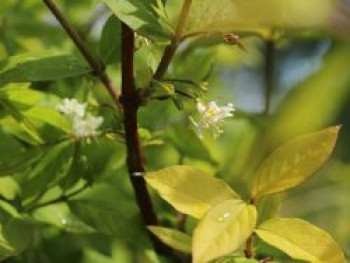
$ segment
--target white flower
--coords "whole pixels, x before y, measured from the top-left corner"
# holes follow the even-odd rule
[[[225,118],[232,117],[235,110],[233,104],[229,103],[225,106],[219,107],[215,101],[212,101],[206,104],[198,100],[197,105],[197,109],[200,115],[200,120],[197,122],[191,118],[192,122],[196,126],[199,137],[202,137],[203,132],[206,128],[210,130],[216,139],[223,131],[221,128]]]
[[[86,137],[96,136],[98,133],[98,129],[101,125],[104,119],[100,116],[96,117],[92,116],[88,116],[85,118],[78,118],[74,119],[73,124],[73,132],[75,136],[79,138]]]
[[[90,115],[91,114],[86,114],[86,104],[81,104],[75,99],[64,98],[62,103],[56,106],[56,110],[64,114],[67,118],[70,123],[72,130],[73,135],[77,138],[81,138],[94,136],[98,135],[98,129],[101,125],[104,119],[100,116],[95,117]]]
[[[79,103],[76,99],[72,99],[67,98],[63,99],[62,103],[57,105],[56,108],[56,110],[68,116],[69,117],[76,118],[76,117],[80,118],[84,117],[85,113],[86,104],[83,104]]]

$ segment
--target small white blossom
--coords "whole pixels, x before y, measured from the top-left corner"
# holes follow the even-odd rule
[[[96,117],[92,116],[88,116],[85,118],[76,118],[73,122],[73,132],[75,136],[79,138],[86,137],[96,136],[98,133],[98,129],[101,125],[103,122],[103,118],[100,116]]]
[[[68,116],[69,117],[75,118],[78,117],[84,117],[85,113],[86,104],[82,104],[77,101],[76,99],[72,99],[66,98],[64,99],[63,99],[62,103],[57,105],[56,108],[56,110]]]
[[[206,104],[198,100],[197,105],[197,109],[200,115],[199,121],[197,123],[192,117],[191,119],[197,130],[199,137],[202,137],[203,132],[207,129],[211,131],[216,139],[223,131],[221,128],[225,118],[232,117],[235,110],[233,104],[229,103],[225,106],[219,107],[215,101],[212,101]]]
[[[86,104],[81,104],[75,99],[64,98],[60,104],[56,106],[56,110],[62,113],[66,116],[69,121],[72,128],[72,132],[75,137],[79,138],[90,137],[98,135],[98,129],[101,125],[104,119],[100,116],[95,117],[90,115],[91,114],[86,114]]]

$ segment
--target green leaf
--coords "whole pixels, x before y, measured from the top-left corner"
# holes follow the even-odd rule
[[[37,120],[50,125],[56,128],[65,132],[65,133],[69,133],[71,132],[71,128],[68,119],[66,118],[56,110],[51,107],[39,106],[35,107],[33,107],[23,112],[24,116],[28,117],[28,118]]]
[[[207,161],[211,163],[216,163],[211,156],[209,151],[195,133],[195,132],[187,127],[181,126],[172,126],[167,135],[168,137],[177,149],[184,157],[188,157]]]
[[[149,172],[145,177],[148,184],[158,191],[159,195],[181,213],[188,214],[196,218],[200,218],[214,205],[228,199],[238,199],[239,197],[225,181],[216,178],[208,175],[198,169],[183,165],[178,165],[165,168],[156,172]]]
[[[193,263],[204,263],[236,251],[240,248],[249,237],[251,235],[256,224],[257,216],[256,208],[241,201],[235,199],[232,199],[221,202],[210,209],[197,226],[194,231],[192,247],[193,251]]]
[[[43,207],[34,211],[33,216],[38,221],[52,225],[69,232],[78,233],[89,233],[94,232],[92,228],[88,226],[73,214],[65,203],[60,203],[47,206]]]
[[[7,85],[0,90],[0,102],[9,113],[19,122],[25,125],[34,132],[36,131],[31,119],[37,120],[50,125],[67,133],[70,133],[70,126],[68,120],[53,108],[59,103],[59,98],[55,95],[48,93],[41,92],[27,88],[26,83],[25,85],[21,84],[11,84]]]
[[[10,57],[8,59],[0,61],[0,84],[4,84],[14,82],[48,81],[77,76],[89,73],[91,71],[89,67],[81,62],[76,58],[70,55],[60,54],[54,54],[51,52],[41,52],[40,54],[26,53]]]
[[[40,161],[32,170],[28,175],[26,179],[22,184],[23,192],[23,196],[27,198],[32,197],[39,196],[45,192],[49,188],[55,185],[66,175],[70,168],[72,160],[73,147],[71,141],[65,141],[49,149],[45,155]]]
[[[18,184],[13,178],[9,177],[0,177],[0,196],[2,196],[9,200],[13,200],[20,192],[20,188]]]
[[[5,94],[0,94],[0,105],[8,112],[10,116],[6,119],[6,117],[2,119],[3,125],[5,126],[4,129],[8,129],[9,128],[11,129],[12,124],[11,122],[12,120],[16,122],[17,126],[22,126],[23,130],[19,132],[23,134],[27,133],[34,139],[39,142],[43,142],[36,128],[33,124],[30,119],[25,116],[24,115],[14,104],[5,97],[1,96]],[[21,127],[16,127],[19,128]]]
[[[1,96],[5,98],[19,109],[25,109],[31,106],[54,106],[59,103],[61,99],[56,95],[51,93],[45,92],[40,91],[29,88],[29,83],[12,83],[6,85],[0,89]]]
[[[307,1],[299,0],[290,1],[268,0],[261,2],[257,2],[253,0],[216,0],[214,6],[212,1],[208,0],[193,0],[185,29],[185,34],[192,34],[196,32],[230,32],[234,31],[263,32],[270,28],[283,28],[281,29],[296,28],[300,29],[307,28],[325,28],[330,21],[332,15],[336,10],[336,6],[335,1],[329,0],[311,0]],[[316,5],[319,12],[313,12]]]
[[[1,128],[0,131],[0,176],[4,176],[11,175],[17,172],[23,171],[42,157],[43,152],[41,149],[33,147],[33,148],[26,149],[20,142],[10,135],[3,132]]]
[[[100,0],[101,2],[105,3],[120,20],[126,24],[135,31],[141,34],[152,38],[159,37],[165,39],[169,39],[170,33],[161,25],[157,16],[151,9],[151,5],[149,1],[135,0]]]
[[[263,223],[255,230],[256,234],[263,240],[269,244],[283,251],[294,259],[303,260],[314,263],[345,263],[346,261],[342,251],[329,234],[309,223],[300,219],[292,218],[274,218]]]
[[[188,235],[175,229],[168,228],[156,226],[148,226],[148,229],[155,235],[165,244],[179,251],[181,251],[185,253],[191,253],[191,236]]]
[[[121,53],[121,23],[119,19],[115,15],[111,15],[106,22],[103,28],[100,43],[100,57],[102,61],[106,64],[114,63],[119,62]]]
[[[80,179],[85,178],[86,178],[89,173],[88,169],[88,161],[82,150],[82,144],[79,140],[74,143],[74,145],[71,168],[65,177],[60,181],[60,186],[63,191],[66,191],[73,187],[78,183]]]
[[[268,156],[262,163],[258,169],[253,183],[252,192],[253,199],[256,200],[264,196],[283,191],[289,189],[298,185],[307,179],[317,171],[328,159],[335,145],[335,144],[340,127],[331,127],[323,130],[298,137],[282,145]]]
[[[5,225],[2,230],[3,235],[12,247],[14,247],[17,254],[21,253],[33,244],[34,238],[34,236],[36,229],[35,225],[31,222],[23,219],[17,218],[13,218],[7,223]]]
[[[0,225],[0,231],[1,229],[0,238],[0,260],[3,260],[11,256],[17,255],[21,253],[33,244],[36,228],[34,224],[30,222],[23,219],[17,218],[12,218],[3,225]]]
[[[43,140],[37,132],[37,131],[30,127],[28,127],[28,123],[19,122],[11,116],[7,116],[0,119],[0,127],[5,131],[13,135],[23,141],[31,145],[38,145],[44,143]]]
[[[138,242],[142,242],[142,236],[145,234],[141,223],[137,221],[138,217],[138,211],[135,204],[131,198],[131,200],[122,195],[118,190],[118,186],[103,183],[96,185],[91,189],[85,191],[81,194],[67,203],[74,214],[87,225],[92,227],[95,231],[123,239],[127,241],[137,237]]]

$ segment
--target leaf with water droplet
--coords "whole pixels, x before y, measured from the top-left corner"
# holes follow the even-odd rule
[[[207,212],[194,231],[192,247],[193,253],[193,263],[204,263],[236,251],[240,248],[252,233],[256,224],[257,216],[256,207],[249,205],[240,200],[235,199],[231,199],[222,202],[214,206]]]
[[[304,135],[285,143],[273,152],[265,159],[257,170],[252,189],[252,197],[256,200],[264,196],[283,191],[289,189],[298,185],[310,177],[326,162],[334,148],[340,127],[338,126],[334,126],[317,132]]]
[[[176,165],[154,172],[147,173],[145,178],[148,184],[158,191],[159,195],[173,206],[179,211],[185,214],[188,214],[196,218],[200,218],[214,205],[228,199],[239,199],[239,197],[225,181],[206,174],[200,170],[189,166],[181,165]]]

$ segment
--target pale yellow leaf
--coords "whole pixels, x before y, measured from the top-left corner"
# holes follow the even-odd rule
[[[190,253],[191,251],[191,236],[188,235],[175,229],[168,228],[156,226],[148,226],[147,228],[155,235],[164,243],[172,248],[186,253]]]
[[[256,208],[241,201],[236,199],[230,199],[222,202],[210,209],[200,222],[194,231],[192,247],[194,263],[204,263],[222,256],[224,256],[241,248],[252,233],[256,224],[257,216]]]
[[[294,0],[290,1],[272,0],[259,1],[251,0],[217,0],[214,2],[210,0],[193,0],[185,31],[188,35],[198,32],[218,32],[237,31],[241,30],[248,31],[258,31],[267,28],[324,28],[329,24],[336,9],[336,6],[339,1],[335,0]],[[317,12],[314,11],[317,6]]]
[[[239,197],[230,187],[225,181],[208,175],[203,172],[202,171],[192,167],[183,165],[176,165],[154,172],[149,172],[145,177],[148,184],[156,190],[162,198],[168,202],[177,210],[182,213],[190,215],[196,218],[200,218],[214,205],[228,199],[238,199]]]
[[[289,189],[299,184],[304,181],[316,172],[326,161],[329,157],[334,147],[339,130],[339,126],[335,127],[331,127],[323,130],[298,137],[282,145],[263,161],[257,171],[253,184],[252,193],[252,197],[256,200],[264,196]]]
[[[346,262],[343,252],[329,234],[315,226],[303,220],[294,218],[275,218],[267,221],[262,224],[255,231],[259,237],[269,244],[281,250],[294,259],[303,260],[313,263],[346,263]]]

